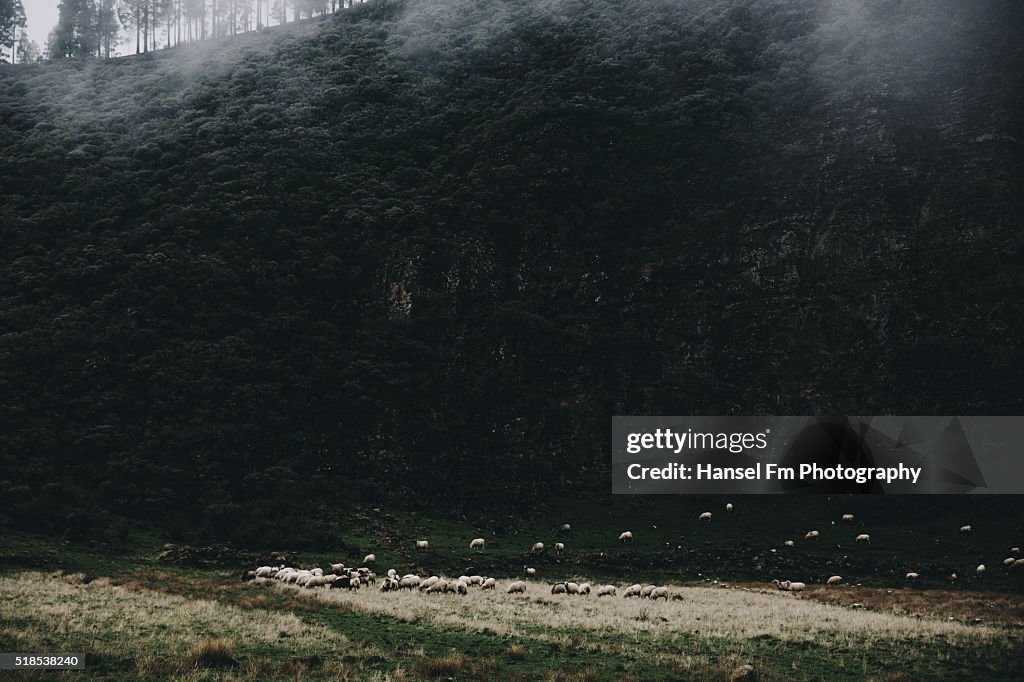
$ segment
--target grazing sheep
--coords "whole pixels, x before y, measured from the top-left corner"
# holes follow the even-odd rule
[[[632,541],[633,539],[633,533],[630,531],[622,532],[618,538],[619,541],[623,542]]]
[[[509,585],[506,591],[507,594],[518,593],[525,593],[527,588],[526,582],[522,581],[515,581]]]
[[[787,591],[791,591],[796,592],[802,591],[806,588],[806,584],[802,582],[792,582],[787,580],[782,583],[783,588]]]
[[[496,579],[492,578],[485,578],[482,582],[481,586],[481,590],[494,590],[496,587]]]
[[[419,576],[410,574],[402,577],[399,582],[399,587],[403,589],[413,589],[418,588],[421,582]]]
[[[651,593],[657,586],[653,585],[647,585],[642,588],[639,595],[642,599],[648,597]]]
[[[699,521],[707,521],[710,523],[712,519],[712,513],[709,511],[705,511],[699,515]]]
[[[261,566],[256,569],[254,577],[271,577],[275,570],[275,569],[269,566]]]
[[[393,578],[388,577],[383,580],[379,589],[382,592],[398,591],[399,587],[399,581]]]
[[[804,539],[806,540],[817,539],[820,535],[819,531],[813,530],[806,533]]]
[[[916,572],[908,572],[905,577],[906,580],[911,582],[915,582],[919,578],[919,574]]]
[[[363,566],[376,562],[375,554],[372,553],[365,556],[362,563],[365,565]]]
[[[536,569],[531,567],[524,566],[524,572],[529,576],[535,576],[536,574]]]
[[[448,591],[449,585],[448,581],[443,579],[439,579],[434,582],[426,589],[426,593],[443,593]]]
[[[469,586],[479,586],[483,584],[484,578],[478,575],[469,576],[468,581],[466,581]]]
[[[794,547],[796,543],[792,540],[787,540],[784,542],[784,546],[789,547]]]
[[[563,523],[559,528],[558,531],[561,533],[567,533],[571,531],[571,525],[567,523]]]
[[[1003,560],[1003,565],[1006,566],[1013,566],[1016,560],[1012,557],[1007,558]]]
[[[980,577],[987,570],[985,564],[981,564],[977,566],[976,570],[976,574]]]
[[[655,600],[659,598],[664,599],[667,603],[668,599],[668,588],[663,586],[659,586],[652,590],[648,596],[651,600]]]
[[[579,595],[579,584],[574,582],[566,582],[565,585],[567,594],[572,594]]]
[[[579,595],[589,595],[592,589],[590,583],[584,583],[579,584]]]
[[[333,573],[340,573],[345,567],[345,563],[333,563],[328,566]]]
[[[428,589],[441,579],[437,576],[431,576],[426,579],[421,581],[418,586],[421,591],[424,591]]]
[[[727,503],[725,507],[726,511],[728,512],[732,512],[734,508],[732,503]]]
[[[427,550],[429,547],[429,542],[426,540],[417,540],[415,543],[415,548],[418,550]]]
[[[554,545],[557,554],[561,554],[565,547],[564,543],[559,542]]]
[[[476,538],[471,541],[469,548],[472,549],[483,550],[485,545],[485,540],[482,538]]]
[[[312,576],[305,582],[305,587],[310,588],[321,587],[328,583],[323,576]]]
[[[603,585],[598,588],[596,595],[597,597],[608,596],[616,596],[617,592],[616,586],[612,585]]]
[[[855,515],[847,513],[842,515],[841,519],[845,522],[849,522],[853,521],[855,517],[853,516]]]
[[[861,534],[855,537],[855,541],[859,543],[864,542],[870,543],[870,534]]]
[[[971,525],[964,525],[959,528],[959,532],[964,533],[969,533],[973,530]]]
[[[543,542],[537,542],[532,545],[530,552],[535,554],[540,553],[544,551],[545,546]]]
[[[315,576],[322,576],[323,574],[323,569],[317,567],[311,570],[311,574]]]
[[[1014,565],[1017,566],[1024,566],[1024,558],[1022,558],[1016,560]]]
[[[462,580],[458,580],[450,582],[448,586],[446,591],[462,595],[466,595],[468,592],[468,586],[466,582]]]
[[[843,578],[837,575],[833,575],[826,580],[826,585],[837,585],[843,583]]]
[[[552,585],[550,593],[553,595],[558,594],[567,594],[567,583],[560,582]]]
[[[626,588],[623,594],[624,598],[639,596],[642,590],[642,586],[638,584],[634,584]]]

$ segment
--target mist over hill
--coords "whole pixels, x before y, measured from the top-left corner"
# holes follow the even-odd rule
[[[1007,0],[680,0],[369,2],[324,20],[131,58],[0,68],[0,491],[0,521],[26,527],[87,532],[120,517],[246,539],[258,538],[276,502],[301,511],[358,501],[439,502],[454,512],[523,507],[553,494],[607,489],[612,414],[1020,414],[1023,384],[1021,219],[1024,203],[1024,4]]]

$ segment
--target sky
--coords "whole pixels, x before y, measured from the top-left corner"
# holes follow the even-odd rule
[[[56,24],[58,17],[58,7],[60,0],[22,0],[27,19],[27,30],[31,39],[38,43],[41,49],[45,49],[46,40],[49,33]]]

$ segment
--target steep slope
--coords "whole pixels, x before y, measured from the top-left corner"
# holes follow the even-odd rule
[[[15,501],[9,522],[59,527],[102,525],[108,513],[230,534],[253,519],[249,511],[274,500],[320,504],[414,492],[457,508],[522,503],[570,485],[606,487],[609,416],[624,413],[1020,413],[1022,386],[1020,232],[1024,170],[1023,9],[1018,2],[735,0],[605,2],[508,0],[433,2],[372,2],[323,22],[140,58],[0,69],[0,196],[0,493]]]

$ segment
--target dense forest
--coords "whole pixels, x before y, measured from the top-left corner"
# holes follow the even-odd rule
[[[1024,4],[1010,0],[634,0],[376,0],[322,19],[115,60],[77,59],[0,68],[0,495],[0,524],[82,534],[133,518],[178,534],[188,529],[254,542],[276,527],[301,536],[310,512],[360,502],[440,505],[454,513],[523,508],[548,495],[607,489],[612,414],[1020,414],[1023,409],[1021,221],[1024,206]]]

